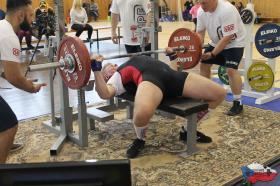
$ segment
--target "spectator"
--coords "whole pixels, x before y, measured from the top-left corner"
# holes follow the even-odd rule
[[[33,50],[34,49],[34,45],[33,47],[31,43],[32,41],[32,33],[31,29],[27,31],[21,30],[18,32],[17,31],[17,35],[18,37],[20,42],[20,46],[22,46],[22,41],[25,36],[25,38],[27,46],[28,51],[29,50]]]
[[[133,1],[129,0],[113,0],[111,8],[112,18],[112,23],[111,21],[112,29],[112,39],[113,43],[117,44],[119,39],[116,32],[117,26],[119,22],[119,17],[120,17],[123,30],[123,40],[127,53],[141,52],[142,48],[146,51],[151,50],[151,45],[148,38],[149,34],[146,32],[143,38],[139,37],[142,35],[142,27],[150,26],[151,9],[150,7],[149,0],[137,0]],[[146,41],[142,42],[142,39]]]
[[[0,10],[0,20],[6,19],[5,18],[5,13],[1,8]]]
[[[92,26],[88,24],[88,17],[85,9],[82,7],[81,0],[74,0],[73,3],[72,8],[70,12],[71,23],[70,24],[72,29],[76,31],[76,36],[79,37],[82,33],[84,31],[88,31],[88,36],[87,41],[90,42],[91,42],[91,38],[93,30],[93,28]]]
[[[183,20],[190,21],[191,21],[192,17],[191,19],[191,16],[189,12],[193,6],[193,1],[191,0],[186,0],[185,4],[184,5],[185,9],[183,13],[183,17],[185,17],[185,19]]]
[[[37,32],[38,30],[38,36],[36,37],[40,38],[42,35],[46,35],[47,37],[56,35],[55,34],[55,14],[52,8],[48,6],[48,4],[45,0],[41,0],[38,8],[36,9],[35,14],[35,25]],[[37,35],[36,33],[35,35]]]
[[[165,22],[172,22],[176,21],[176,19],[174,15],[171,14],[173,13],[169,10],[168,12],[167,10],[167,15],[162,16],[162,18],[160,18],[160,21]]]
[[[200,6],[199,0],[194,0],[194,6],[191,8],[190,13],[192,16],[192,21],[194,22],[195,26],[195,30],[196,32],[197,19],[197,15],[198,9],[199,9],[201,5]]]
[[[94,21],[98,21],[97,20],[99,16],[99,11],[98,4],[94,1],[96,0],[91,0],[90,7],[90,14],[94,19]]]
[[[82,6],[86,11],[87,15],[90,15],[90,0],[82,0],[83,4],[82,2]]]
[[[236,5],[236,7],[239,12],[240,14],[241,12],[244,8],[243,3],[242,2],[238,2]]]

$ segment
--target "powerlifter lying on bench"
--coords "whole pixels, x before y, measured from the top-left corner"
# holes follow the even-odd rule
[[[145,143],[145,136],[149,121],[158,107],[165,107],[160,103],[164,100],[177,97],[190,98],[198,100],[203,100],[207,102],[210,109],[216,108],[224,99],[227,91],[221,86],[214,82],[197,74],[184,72],[179,72],[172,69],[165,63],[147,56],[136,56],[131,58],[126,62],[120,66],[115,65],[108,63],[102,68],[103,57],[99,55],[95,56],[91,56],[91,67],[94,72],[96,89],[99,95],[103,99],[109,99],[127,92],[131,95],[135,95],[134,100],[134,104],[133,123],[137,137],[129,147],[127,151],[127,158],[135,158],[144,147]],[[166,52],[171,61],[175,62],[177,55],[171,48],[166,48]],[[201,119],[208,111],[207,104],[205,108],[197,110],[197,120]],[[212,142],[211,138],[199,132],[197,132],[198,137],[205,139],[200,142]],[[193,116],[196,115],[195,111],[189,114]],[[196,134],[187,134],[191,136]]]

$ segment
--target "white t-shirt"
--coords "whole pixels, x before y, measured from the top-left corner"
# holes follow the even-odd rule
[[[74,23],[81,24],[86,24],[88,21],[88,17],[85,9],[83,7],[81,11],[77,11],[76,9],[71,9],[70,11],[70,15],[71,21],[70,25],[71,27]]]
[[[6,20],[5,19],[0,21],[0,60],[3,61],[8,61],[21,63],[20,56],[21,55],[20,44],[19,40],[13,29],[12,25]]]
[[[150,12],[151,11],[151,7],[149,1],[150,0],[113,0],[112,3],[110,11],[115,14],[119,14],[120,15],[121,23],[123,30],[123,40],[124,44],[131,45],[139,45],[140,43],[141,29],[146,23],[146,14]]]
[[[198,11],[197,22],[197,32],[202,31],[206,29],[208,33],[211,40],[210,46],[211,45],[215,47],[219,41],[223,36],[228,36],[234,34],[235,34],[235,36],[232,40],[225,48],[226,49],[231,48],[244,47],[245,43],[246,31],[240,15],[236,8],[229,2],[225,0],[218,0],[218,4],[216,10],[213,12],[204,12],[202,8],[200,7]]]
[[[115,93],[116,97],[118,95],[120,95],[126,92],[126,91],[122,83],[122,81],[120,73],[116,71],[113,75],[107,82],[107,84],[113,86],[115,89],[116,91],[116,95]]]

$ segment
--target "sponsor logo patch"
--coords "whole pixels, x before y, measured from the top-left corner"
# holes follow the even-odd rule
[[[224,32],[229,32],[233,30],[234,30],[234,24],[231,24],[224,27]]]
[[[11,49],[13,50],[13,55],[15,56],[19,56],[20,54],[20,50],[16,48]]]

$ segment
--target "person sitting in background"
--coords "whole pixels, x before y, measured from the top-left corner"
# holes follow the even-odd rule
[[[82,0],[82,6],[85,10],[88,16],[89,14],[90,16],[90,0]]]
[[[79,37],[82,33],[84,31],[88,31],[88,36],[87,41],[90,42],[91,42],[91,38],[93,31],[93,30],[92,26],[87,23],[88,21],[88,17],[85,9],[82,7],[81,0],[74,0],[73,3],[72,8],[70,12],[71,23],[70,24],[72,29],[76,31],[76,36]]]
[[[176,18],[173,14],[172,16],[172,12],[169,10],[168,12],[167,10],[167,15],[163,16],[162,17],[160,20],[160,21],[167,22],[172,22],[176,21]]]
[[[34,49],[34,45],[33,47],[31,43],[32,39],[32,33],[31,28],[29,31],[19,30],[21,31],[17,32],[17,36],[18,36],[20,42],[20,46],[22,46],[22,41],[25,36],[25,40],[27,45],[27,50],[32,50]]]
[[[196,31],[197,19],[197,14],[198,10],[200,7],[201,6],[198,0],[194,0],[194,4],[196,4],[191,8],[190,13],[192,16],[192,21],[194,22],[195,26],[195,30],[193,31]]]
[[[191,16],[189,12],[193,5],[193,1],[191,0],[186,0],[185,5],[184,3],[185,10],[184,11],[186,15],[186,21],[190,21],[191,20]]]
[[[47,37],[56,35],[55,34],[55,14],[52,8],[48,6],[48,4],[45,0],[41,0],[38,8],[36,9],[35,14],[35,25],[36,29],[38,32],[39,33],[34,35],[39,38],[40,37],[43,35],[46,35]]]
[[[242,2],[238,2],[236,5],[236,7],[239,12],[240,14],[241,12],[244,8],[243,3]]]
[[[97,3],[96,4],[95,0],[91,0],[90,7],[90,14],[94,19],[94,21],[98,21],[97,20],[99,16],[99,9]]]
[[[6,19],[5,18],[5,13],[1,8],[0,10],[0,20]]]

